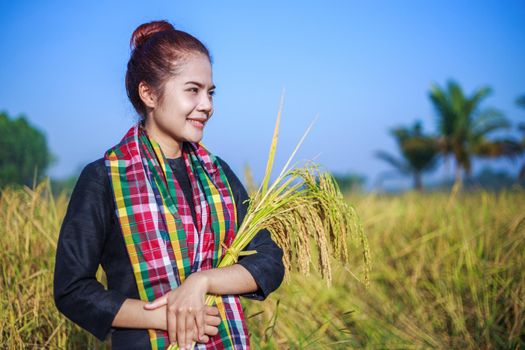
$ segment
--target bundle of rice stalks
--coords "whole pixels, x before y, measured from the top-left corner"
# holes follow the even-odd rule
[[[331,282],[330,255],[346,264],[348,260],[348,240],[352,238],[360,240],[365,268],[364,281],[368,284],[368,273],[370,266],[369,250],[367,240],[355,210],[344,198],[335,180],[330,173],[321,171],[319,165],[309,161],[303,167],[289,166],[296,153],[309,132],[313,123],[306,131],[278,176],[273,183],[269,185],[276,150],[282,106],[281,101],[269,154],[264,178],[258,191],[251,196],[247,213],[232,244],[219,264],[219,267],[229,266],[237,262],[239,256],[256,253],[252,251],[242,251],[260,230],[268,229],[276,242],[284,251],[283,259],[287,272],[295,269],[308,276],[312,259],[312,240],[317,243],[317,255],[318,265],[313,267],[318,269],[329,286]]]
[[[272,184],[269,183],[276,151],[283,102],[282,98],[275,126],[264,178],[257,192],[251,196],[247,213],[230,247],[226,249],[226,253],[217,267],[225,267],[235,264],[240,256],[257,253],[254,251],[242,251],[260,230],[268,229],[274,240],[283,250],[283,261],[287,272],[296,269],[305,275],[309,275],[313,252],[310,242],[316,242],[318,266],[313,266],[320,271],[329,286],[332,278],[330,262],[331,256],[345,263],[348,259],[348,240],[352,238],[360,240],[364,264],[364,284],[368,285],[368,274],[370,266],[369,248],[361,224],[354,208],[347,203],[333,177],[327,172],[322,172],[317,164],[310,162],[302,167],[293,166],[288,168],[293,158],[312,127],[313,122],[306,131],[278,176]],[[218,296],[207,295],[206,305],[213,305]]]

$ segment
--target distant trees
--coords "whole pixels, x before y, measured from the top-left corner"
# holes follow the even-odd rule
[[[469,97],[465,94],[460,86],[454,81],[449,81],[446,87],[442,88],[436,84],[432,85],[429,95],[437,114],[437,122],[439,137],[439,144],[441,152],[446,159],[450,154],[454,157],[456,165],[455,172],[455,184],[459,185],[462,181],[461,174],[462,169],[468,177],[471,173],[471,159],[473,155],[486,156],[499,156],[511,151],[511,143],[506,144],[505,140],[491,141],[487,139],[488,134],[496,130],[510,127],[510,124],[500,111],[492,108],[481,109],[480,104],[491,92],[490,87],[483,87],[476,90]]]
[[[411,128],[399,127],[391,130],[390,133],[396,140],[402,158],[400,159],[384,151],[375,152],[377,157],[385,161],[395,168],[401,174],[413,177],[414,188],[418,190],[422,190],[423,186],[421,177],[423,172],[430,170],[435,166],[435,162],[438,151],[438,146],[436,140],[432,137],[423,133],[421,122],[416,122]]]
[[[462,182],[462,171],[468,178],[471,174],[472,164],[472,157],[498,157],[503,156],[514,157],[522,153],[525,147],[525,136],[520,142],[510,138],[488,139],[489,134],[501,129],[510,127],[510,123],[501,112],[493,108],[481,108],[481,104],[491,92],[490,87],[483,87],[476,90],[470,95],[465,94],[458,83],[452,80],[442,87],[434,83],[430,88],[429,96],[437,115],[437,137],[422,134],[421,125],[417,123],[411,128],[400,127],[390,131],[398,144],[403,159],[397,159],[393,156],[383,151],[376,152],[376,156],[392,165],[400,172],[404,174],[412,174],[414,178],[414,186],[417,190],[422,188],[421,179],[422,172],[432,169],[437,155],[441,154],[447,164],[451,155],[455,161],[455,187],[459,188]],[[516,100],[519,105],[525,107],[525,95]],[[520,175],[525,177],[525,164]],[[519,126],[525,132],[525,123]]]
[[[45,173],[52,160],[52,156],[49,151],[46,139],[44,134],[36,128],[30,124],[24,116],[20,116],[12,120],[5,111],[0,113],[0,188],[13,184],[26,185],[31,186],[34,180],[39,180]]]
[[[521,142],[521,145],[522,149],[525,149],[525,122],[523,122],[518,124],[518,128],[523,134]],[[518,97],[516,101],[516,104],[521,107],[525,109],[525,95],[521,95],[523,96]],[[525,164],[523,164],[519,173],[518,177],[519,181],[525,179]]]
[[[338,174],[332,174],[338,185],[341,191],[344,193],[351,191],[357,191],[362,190],[364,185],[365,185],[366,179],[364,176],[354,173],[348,173],[344,174],[340,173]]]

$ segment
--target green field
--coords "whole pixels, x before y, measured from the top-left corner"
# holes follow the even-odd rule
[[[348,200],[354,204],[362,220],[372,256],[372,270],[368,289],[362,283],[362,258],[357,244],[350,247],[353,261],[346,267],[334,262],[333,286],[329,288],[313,273],[309,276],[290,275],[284,284],[264,302],[243,300],[255,349],[271,349],[424,348],[525,348],[525,191],[517,189],[499,193],[477,192],[460,194],[454,199],[446,193],[421,194],[411,193],[396,196],[350,195]],[[55,308],[52,295],[53,265],[56,243],[60,226],[67,204],[66,196],[52,198],[45,183],[34,190],[4,190],[0,200],[0,244],[1,258],[0,349],[40,348],[105,348],[103,344],[65,319]]]

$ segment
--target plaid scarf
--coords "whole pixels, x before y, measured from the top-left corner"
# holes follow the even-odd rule
[[[191,184],[197,222],[194,222],[190,207],[179,185],[158,144],[148,136],[139,122],[128,131],[119,144],[107,151],[105,161],[113,191],[116,209],[141,300],[152,301],[180,285],[191,273],[216,267],[225,252],[223,245],[229,247],[235,236],[237,229],[236,207],[229,183],[218,161],[202,144],[184,142],[181,152]],[[205,344],[196,344],[196,349],[249,349],[248,331],[238,295],[223,295],[216,303],[222,320],[218,333]],[[164,349],[169,346],[168,334],[164,331],[149,329],[152,350]]]

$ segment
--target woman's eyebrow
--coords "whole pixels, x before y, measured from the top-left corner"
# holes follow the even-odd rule
[[[194,81],[189,81],[185,83],[185,85],[188,84],[194,84],[198,86],[199,88],[203,88],[204,86],[204,85],[198,82]],[[217,86],[213,85],[209,88],[211,89],[215,89],[216,87]]]

